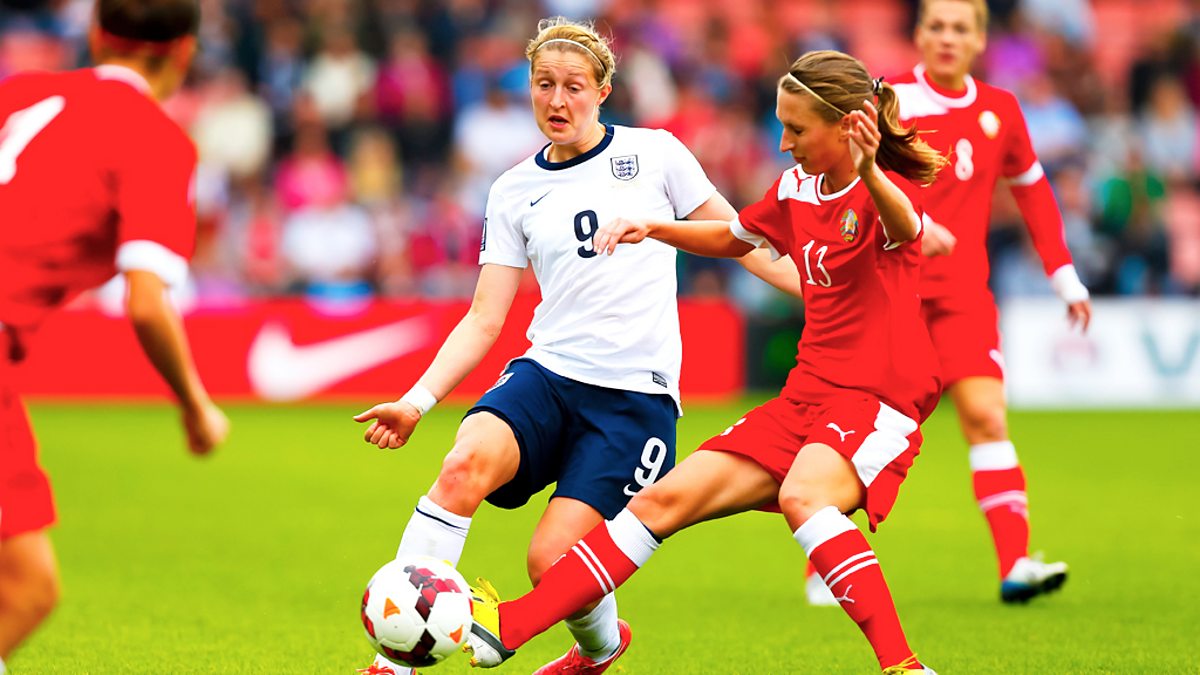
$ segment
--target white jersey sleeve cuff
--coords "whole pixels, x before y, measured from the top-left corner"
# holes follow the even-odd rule
[[[891,251],[909,242],[893,242],[888,238],[886,228],[884,228],[884,240],[885,240],[883,248],[886,251]],[[916,218],[916,234],[913,238],[919,237],[924,227],[925,221],[929,218],[927,214],[923,214]]]
[[[1073,264],[1067,264],[1057,269],[1050,277],[1050,282],[1052,287],[1061,300],[1068,304],[1089,300],[1090,295],[1088,290],[1081,281]]]
[[[765,237],[749,231],[741,224],[739,219],[736,216],[730,223],[730,231],[736,238],[752,245],[756,248],[765,248],[769,250],[773,260],[777,260],[783,256]]]
[[[1006,177],[1011,186],[1025,187],[1033,185],[1039,181],[1044,177],[1044,170],[1039,161],[1035,161],[1026,171],[1014,176]]]
[[[173,287],[181,286],[186,280],[188,275],[188,262],[185,258],[156,242],[148,240],[134,240],[123,243],[118,249],[116,256],[116,268],[122,273],[135,270],[153,272],[168,286]]]

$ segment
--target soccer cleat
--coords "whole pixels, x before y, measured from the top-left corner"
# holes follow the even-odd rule
[[[373,663],[365,669],[359,669],[355,671],[361,675],[410,675],[417,672],[409,667],[394,664],[381,655],[377,655]]]
[[[1038,558],[1021,557],[1001,583],[1001,600],[1006,603],[1025,603],[1035,597],[1058,590],[1066,582],[1068,567],[1064,562],[1045,563]]]
[[[476,580],[477,586],[471,586],[472,601],[471,605],[473,624],[463,647],[464,652],[471,654],[470,664],[474,667],[494,668],[513,656],[516,652],[505,647],[500,638],[500,630],[498,608],[500,601],[499,595],[491,583],[481,577]]]
[[[805,587],[805,591],[808,604],[812,606],[822,607],[831,606],[839,606],[839,602],[825,583],[819,573],[814,572],[806,578]]]
[[[925,666],[913,655],[899,664],[886,668],[882,671],[882,675],[937,675],[935,671],[927,666]]]
[[[618,619],[618,628],[620,639],[619,645],[614,653],[602,661],[594,661],[580,653],[578,644],[573,645],[565,655],[545,665],[536,671],[532,675],[552,675],[557,674],[572,675],[597,675],[606,671],[627,649],[631,641],[631,630],[629,624],[623,620]]]

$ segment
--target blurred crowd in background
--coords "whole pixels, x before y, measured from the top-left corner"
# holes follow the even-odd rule
[[[916,2],[873,0],[202,0],[201,49],[187,86],[165,106],[197,143],[199,238],[192,270],[196,295],[203,304],[235,304],[249,297],[299,293],[337,303],[377,296],[469,297],[474,287],[482,219],[489,186],[496,176],[545,145],[530,113],[525,45],[543,16],[594,18],[601,32],[612,36],[619,61],[614,89],[601,114],[605,122],[669,129],[692,149],[720,190],[739,208],[759,198],[789,160],[778,150],[773,84],[791,59],[810,49],[839,48],[863,59],[873,74],[894,75],[909,70],[919,58],[910,42]],[[1038,153],[1057,194],[1078,271],[1095,294],[1200,295],[1200,160],[1196,110],[1200,103],[1200,1],[1160,0],[1004,0],[993,3],[988,50],[978,64],[977,76],[1018,94]],[[85,65],[90,0],[0,0],[0,77],[26,69],[63,69]],[[993,288],[1000,297],[1051,293],[1012,200],[1002,188],[998,194],[990,240]],[[770,313],[788,303],[728,262],[680,256],[681,293],[695,297],[731,295],[749,309]]]

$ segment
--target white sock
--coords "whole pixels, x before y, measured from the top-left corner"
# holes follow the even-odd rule
[[[0,659],[0,675],[4,675],[7,671],[6,672],[6,667],[4,662],[3,659]]]
[[[604,661],[616,652],[620,644],[620,638],[617,620],[618,616],[616,599],[612,592],[604,596],[598,605],[585,616],[577,619],[566,619],[565,624],[575,638],[581,654],[595,662]]]
[[[644,565],[659,546],[660,542],[654,534],[628,509],[624,509],[611,520],[606,522],[607,530],[615,545],[636,565],[640,568]]]
[[[1015,447],[1011,441],[1002,441],[983,443],[972,445],[969,449],[969,461],[972,472],[999,470],[1006,470],[1019,467],[1019,462]]]
[[[813,551],[822,544],[846,532],[858,529],[852,521],[833,506],[828,506],[819,510],[814,514],[793,533],[794,537],[803,548],[810,559]]]
[[[434,503],[428,496],[422,496],[419,501],[406,527],[397,551],[397,557],[405,553],[428,555],[447,561],[456,567],[461,557],[472,518],[455,514]]]

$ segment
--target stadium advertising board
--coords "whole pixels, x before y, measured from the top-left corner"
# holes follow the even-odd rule
[[[399,395],[417,380],[469,305],[464,302],[378,301],[350,313],[330,312],[300,300],[271,300],[218,309],[198,309],[186,315],[186,326],[200,373],[213,396],[287,401],[320,398],[387,398]],[[18,371],[20,391],[33,396],[142,398],[164,395],[168,392],[139,349],[132,329],[126,319],[90,306],[57,313],[30,341],[30,356]],[[685,397],[723,399],[739,395],[744,390],[743,321],[739,312],[727,302],[680,302],[684,350],[682,389]],[[525,333],[538,297],[518,296],[501,335],[488,356],[451,395],[460,400],[475,398],[494,383],[508,360],[523,353],[528,346]]]
[[[1096,299],[1093,322],[1086,336],[1067,328],[1062,303],[1055,299],[1022,299],[1008,302],[1001,307],[1001,323],[1009,396],[1014,406],[1034,408],[1151,407],[1182,408],[1200,407],[1200,303],[1189,299],[1137,300]]]

